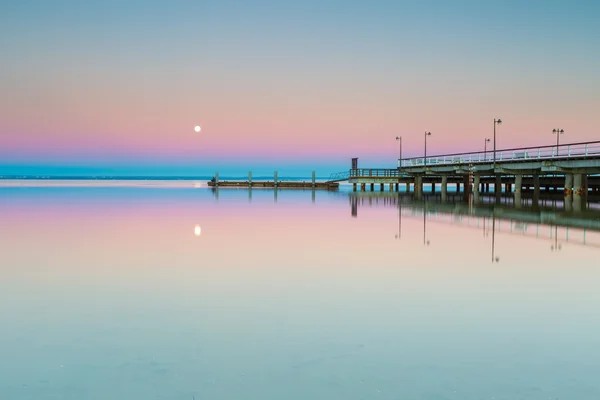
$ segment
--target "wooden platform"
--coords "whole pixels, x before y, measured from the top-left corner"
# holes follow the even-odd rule
[[[208,181],[207,183],[209,187],[214,187],[225,188],[229,187],[246,188],[250,187],[255,188],[267,188],[288,189],[316,189],[335,190],[339,188],[339,182],[315,182],[313,186],[312,180],[308,182],[288,181],[278,181],[276,185],[273,181],[253,181],[250,183],[247,181],[220,181],[216,183],[212,181]]]

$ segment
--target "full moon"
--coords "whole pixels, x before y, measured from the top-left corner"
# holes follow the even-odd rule
[[[199,133],[201,131],[201,127],[198,125],[197,124],[194,128],[195,132]]]
[[[195,236],[200,236],[201,234],[201,229],[200,225],[196,225],[194,228],[194,232]]]

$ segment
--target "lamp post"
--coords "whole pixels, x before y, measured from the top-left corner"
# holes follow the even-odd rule
[[[485,138],[484,145],[484,161],[487,161],[487,143],[491,141],[489,138]]]
[[[493,135],[494,133],[493,140],[493,152],[494,150],[493,157],[493,165],[495,171],[496,163],[496,125],[498,125],[502,124],[502,120],[500,119],[494,119],[494,130]]]
[[[398,165],[399,173],[402,166],[402,137],[398,137],[397,135],[396,139],[399,143],[399,163]]]
[[[424,141],[424,165],[426,169],[427,163],[427,137],[431,135],[431,132],[427,132],[427,130],[424,135],[425,140]]]
[[[556,134],[557,139],[556,146],[556,156],[558,156],[559,150],[559,138],[561,134],[564,134],[564,130],[562,129],[553,129],[553,134]]]

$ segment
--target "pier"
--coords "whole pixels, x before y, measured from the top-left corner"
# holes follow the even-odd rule
[[[332,174],[331,181],[348,180],[353,186],[353,191],[374,191],[377,185],[382,192],[387,187],[392,191],[399,191],[402,185],[407,193],[413,191],[417,199],[423,198],[425,185],[430,185],[430,193],[436,193],[438,186],[442,199],[447,197],[449,184],[456,186],[456,192],[474,196],[476,202],[480,200],[482,194],[493,193],[498,202],[503,195],[509,194],[514,197],[515,206],[519,207],[524,193],[530,193],[534,202],[539,200],[540,192],[561,193],[568,208],[572,206],[574,210],[579,210],[589,194],[600,195],[600,141],[550,146],[515,148],[491,151],[447,154],[399,159],[397,168],[358,168],[358,159],[352,159],[352,168],[347,172]]]

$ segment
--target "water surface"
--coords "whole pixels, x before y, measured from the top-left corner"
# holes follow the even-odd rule
[[[5,399],[390,399],[600,399],[600,289],[600,235],[595,214],[586,216],[588,228],[577,227],[578,219],[561,211],[533,212],[483,208],[468,214],[468,205],[425,204],[388,194],[255,190],[194,188],[189,184],[164,187],[8,187],[0,188],[0,321],[0,398]],[[570,227],[535,222],[550,217]]]

